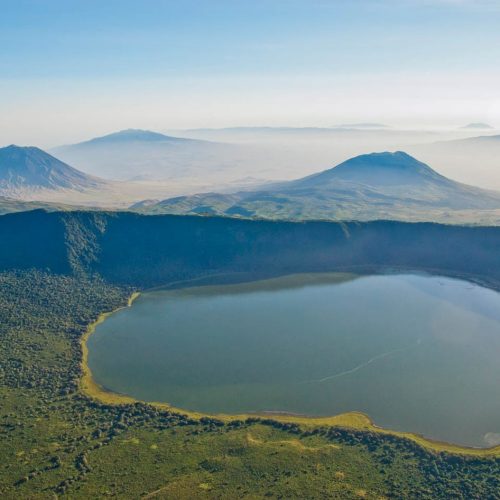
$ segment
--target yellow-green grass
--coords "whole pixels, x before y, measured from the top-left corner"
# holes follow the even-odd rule
[[[148,402],[148,404],[171,411],[185,414],[192,418],[197,419],[204,417],[213,417],[227,423],[237,420],[242,420],[253,417],[271,418],[279,422],[300,424],[304,428],[312,428],[322,426],[332,426],[355,430],[368,431],[391,435],[412,440],[422,447],[434,452],[445,452],[464,455],[482,457],[500,457],[500,445],[490,448],[475,448],[457,445],[450,443],[429,439],[414,433],[395,431],[376,426],[367,414],[360,412],[349,412],[327,417],[313,417],[271,413],[267,414],[207,414],[174,407],[165,402]],[[84,394],[96,400],[106,404],[128,404],[140,401],[132,397],[110,391],[97,384],[93,377],[88,362],[88,352],[87,341],[99,324],[106,320],[109,316],[126,307],[130,307],[139,296],[140,292],[134,292],[128,300],[127,305],[106,313],[101,314],[96,321],[90,324],[81,341],[82,355],[82,377],[80,381],[80,388]]]

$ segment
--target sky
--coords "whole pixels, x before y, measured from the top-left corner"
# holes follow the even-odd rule
[[[403,127],[455,127],[474,120],[500,125],[500,0],[47,0],[0,0],[0,142],[49,146],[76,141],[129,127],[159,130],[250,125],[327,126],[349,122],[381,122]]]

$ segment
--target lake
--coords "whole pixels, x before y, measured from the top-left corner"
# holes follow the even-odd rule
[[[500,444],[500,293],[462,280],[419,274],[397,274],[362,276],[339,274],[306,274],[240,284],[153,291],[142,294],[130,307],[116,312],[98,326],[88,341],[88,363],[95,380],[105,388],[143,400],[168,402],[176,407],[210,413],[235,413],[276,411],[318,416],[360,411],[369,415],[376,424],[390,429],[420,433],[427,437],[464,445],[484,447]]]

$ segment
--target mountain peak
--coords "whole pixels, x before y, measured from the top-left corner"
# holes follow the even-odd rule
[[[160,146],[166,144],[190,143],[199,142],[204,142],[190,139],[169,136],[156,132],[140,129],[127,129],[96,137],[86,141],[70,145],[60,146],[51,150],[59,154],[65,155],[68,151],[76,149],[81,150],[97,147],[99,151],[101,147],[107,146],[111,147],[136,146],[142,144],[152,146],[154,142]]]
[[[403,151],[390,152],[386,151],[384,152],[377,152],[356,156],[345,161],[334,168],[337,169],[354,168],[353,167],[359,168],[382,167],[389,169],[403,170],[404,169],[420,169],[424,166],[426,170],[432,170],[432,169],[407,153]]]
[[[360,155],[347,160],[333,168],[297,181],[296,184],[308,186],[326,184],[331,182],[344,181],[375,186],[422,184],[427,181],[442,182],[451,182],[436,172],[432,168],[402,151],[394,152],[380,152]]]
[[[393,152],[388,151],[376,152],[358,155],[347,160],[343,163],[358,161],[363,160],[367,160],[380,161],[378,160],[397,162],[413,162],[420,163],[418,160],[407,153],[403,151],[398,150]]]
[[[31,154],[44,154],[43,150],[35,146],[21,146],[14,144],[9,145],[0,149],[0,154],[18,154],[22,155],[22,154],[26,155]]]
[[[15,160],[25,160],[29,158],[36,159],[43,161],[51,160],[49,161],[60,161],[36,146],[20,146],[13,144],[10,145],[2,148],[0,148],[0,171],[6,168],[6,164]]]

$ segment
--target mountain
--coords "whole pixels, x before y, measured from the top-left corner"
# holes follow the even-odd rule
[[[140,142],[189,142],[192,140],[167,136],[156,132],[138,129],[128,129],[116,132],[100,137],[94,138],[90,140],[73,145],[72,147],[85,147],[92,144],[110,144],[117,143]]]
[[[322,189],[329,187],[335,188],[337,182],[349,182],[379,187],[384,186],[413,185],[421,185],[426,182],[443,183],[450,182],[427,165],[417,160],[404,152],[389,153],[385,152],[357,156],[342,163],[335,167],[288,184],[291,187],[316,187]]]
[[[212,193],[169,199],[147,206],[135,205],[134,209],[147,213],[190,213],[221,214],[234,216],[297,219],[370,220],[376,219],[423,220],[450,222],[481,222],[500,223],[500,193],[489,191],[455,182],[441,175],[425,164],[402,151],[393,153],[385,152],[357,156],[325,171],[293,181],[273,184],[256,191],[238,192],[231,195]]]
[[[61,159],[88,173],[109,179],[120,180],[174,180],[199,176],[202,172],[215,167],[219,168],[224,165],[223,156],[233,147],[207,141],[169,136],[146,130],[128,129],[79,143],[55,148],[51,151]]]
[[[101,188],[106,182],[83,173],[36,147],[21,147],[12,145],[0,149],[0,195],[17,198],[29,193],[34,193],[42,191],[52,191],[65,190],[82,191]]]
[[[453,176],[463,182],[477,184],[488,189],[500,190],[499,162],[500,152],[500,135],[485,135],[435,142],[428,144],[412,145],[408,150],[423,160],[432,164],[440,165],[441,171],[453,172]]]
[[[492,130],[495,128],[490,125],[485,123],[470,123],[460,128],[464,129],[477,130]]]

